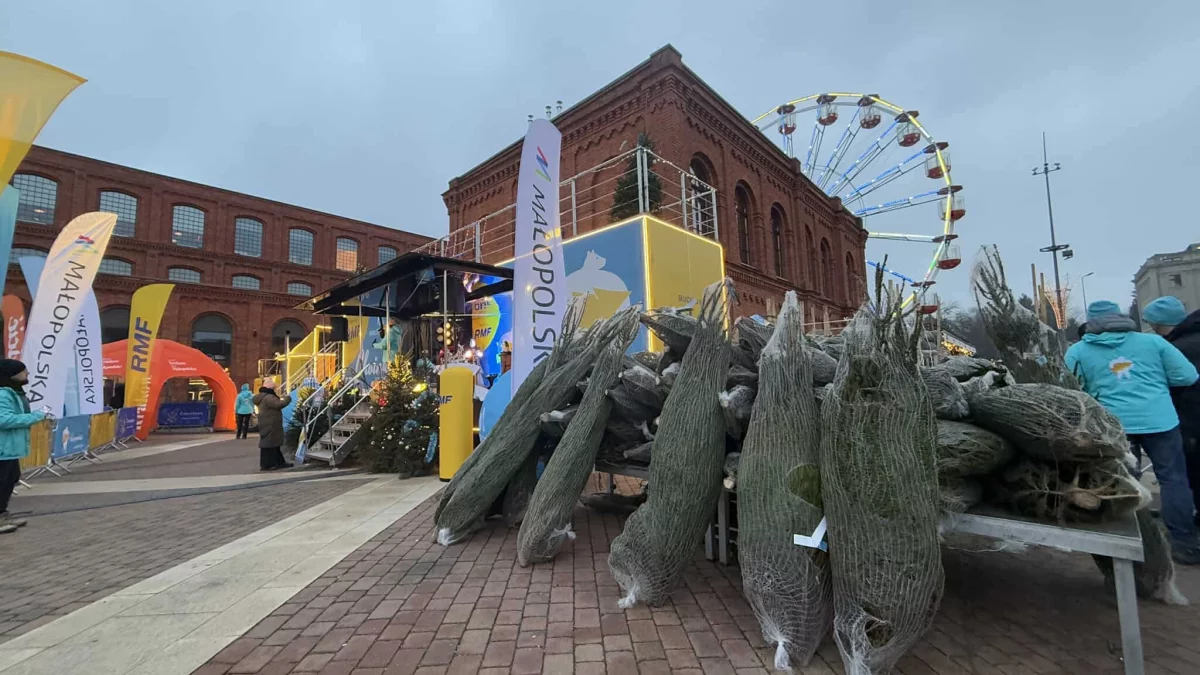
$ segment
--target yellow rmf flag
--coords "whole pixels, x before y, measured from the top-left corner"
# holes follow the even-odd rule
[[[133,295],[130,312],[129,336],[127,346],[125,388],[125,406],[138,408],[138,437],[143,439],[143,419],[148,401],[151,382],[154,372],[152,365],[153,350],[163,313],[175,284],[151,284],[139,288]]]
[[[8,183],[40,131],[58,106],[76,87],[85,82],[83,78],[45,63],[12,53],[0,51],[0,187]]]

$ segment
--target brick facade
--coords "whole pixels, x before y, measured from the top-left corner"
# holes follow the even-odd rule
[[[194,321],[205,314],[218,314],[232,323],[233,343],[229,370],[236,383],[249,382],[257,375],[257,360],[272,355],[272,327],[286,319],[295,320],[309,332],[317,323],[313,315],[291,309],[305,298],[286,293],[289,282],[303,282],[317,293],[352,275],[335,267],[336,239],[349,237],[358,243],[358,263],[368,268],[376,265],[379,246],[390,246],[402,254],[429,241],[428,237],[353,220],[35,146],[17,171],[17,175],[31,174],[55,181],[57,187],[52,224],[39,224],[19,219],[13,246],[48,251],[61,228],[78,214],[99,210],[100,192],[115,191],[137,198],[135,237],[113,237],[105,257],[133,264],[132,276],[98,274],[94,286],[100,311],[129,306],[133,292],[144,284],[168,280],[168,269],[179,266],[201,272],[202,284],[178,283],[163,318],[159,336],[190,345]],[[172,216],[175,205],[195,206],[206,213],[202,248],[187,248],[172,244]],[[236,218],[252,218],[263,224],[261,257],[247,257],[233,252]],[[312,265],[289,264],[289,231],[295,227],[313,233]],[[31,300],[18,266],[9,265],[6,292],[20,296],[28,309]],[[234,275],[252,275],[261,281],[261,291],[232,288]]]
[[[597,166],[635,145],[639,131],[649,134],[657,154],[678,167],[702,166],[718,193],[716,212],[720,240],[726,249],[727,273],[735,281],[743,303],[734,309],[738,315],[767,314],[769,298],[777,303],[788,289],[795,289],[808,309],[809,321],[847,316],[857,307],[864,292],[864,259],[867,234],[859,220],[843,207],[839,199],[826,196],[802,174],[800,161],[789,157],[682,63],[681,53],[667,45],[620,78],[553,118],[563,135],[561,176],[570,177]],[[515,202],[520,153],[519,141],[452,181],[444,195],[451,233]],[[580,233],[606,225],[612,198],[594,200],[579,209]],[[743,264],[734,203],[739,186],[747,197],[749,264]],[[782,214],[781,274],[776,274],[771,227],[772,208]],[[625,168],[621,163],[590,176],[593,186],[612,180]],[[485,262],[498,262],[499,252],[490,251],[485,237],[483,249]],[[512,239],[511,226],[495,238]]]

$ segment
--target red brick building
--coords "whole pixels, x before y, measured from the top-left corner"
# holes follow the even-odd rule
[[[314,316],[291,309],[300,301],[350,276],[359,267],[369,268],[430,241],[427,237],[35,146],[16,172],[12,183],[21,190],[17,225],[5,292],[20,296],[29,308],[30,296],[15,260],[24,255],[45,255],[61,228],[77,215],[97,210],[117,213],[118,225],[94,284],[106,342],[126,338],[132,292],[149,282],[175,281],[176,287],[163,318],[159,336],[198,347],[227,368],[236,383],[253,381],[259,360],[282,350],[284,330],[298,340],[314,328]]]
[[[563,134],[561,177],[580,176],[562,195],[563,213],[572,213],[577,235],[609,223],[614,183],[626,166],[616,161],[600,171],[588,172],[635,147],[640,131],[649,135],[657,155],[668,162],[660,171],[663,194],[674,191],[676,201],[696,203],[679,181],[695,178],[716,189],[715,216],[717,235],[726,249],[727,271],[736,284],[743,303],[734,311],[741,315],[768,312],[768,298],[778,302],[786,290],[795,289],[807,307],[810,321],[849,315],[863,298],[866,230],[838,199],[828,197],[802,174],[800,160],[789,157],[690,70],[674,47],[666,46],[624,75],[552,119]],[[479,248],[486,262],[498,262],[506,253],[492,241],[512,241],[512,216],[496,213],[514,203],[521,147],[519,140],[451,182],[443,197],[448,209],[452,245],[457,231],[485,218],[499,225],[484,225]],[[664,219],[679,224],[690,219],[685,205],[672,217],[671,208],[664,208]],[[564,216],[565,237],[573,235]],[[669,164],[681,169],[672,175]]]

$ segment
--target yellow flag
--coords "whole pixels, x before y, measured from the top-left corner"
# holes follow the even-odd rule
[[[151,284],[139,288],[133,295],[130,312],[129,335],[127,343],[125,390],[124,406],[136,407],[138,412],[138,432],[142,433],[144,416],[149,396],[151,380],[154,375],[152,368],[153,349],[163,313],[175,284]]]
[[[8,183],[40,131],[60,103],[85,79],[50,65],[20,55],[0,51],[0,187]]]

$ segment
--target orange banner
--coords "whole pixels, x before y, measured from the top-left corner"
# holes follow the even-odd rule
[[[0,313],[3,319],[4,341],[4,352],[8,359],[21,360],[26,330],[26,317],[23,303],[20,298],[14,295],[5,295],[0,303]]]
[[[0,52],[0,109],[0,185],[7,185],[40,131],[61,102],[85,80],[71,73],[33,59],[6,52]]]

